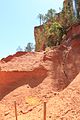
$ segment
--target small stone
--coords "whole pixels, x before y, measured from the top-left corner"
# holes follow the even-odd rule
[[[51,118],[51,116],[48,117]]]
[[[9,113],[10,112],[5,112],[5,116],[7,116]]]

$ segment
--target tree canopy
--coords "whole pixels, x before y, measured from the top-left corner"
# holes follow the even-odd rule
[[[52,9],[49,9],[45,15],[44,15],[40,13],[38,15],[39,20],[40,18],[40,25],[43,23],[47,22],[49,20],[53,20],[54,17],[56,13],[56,10],[51,8]]]
[[[27,43],[27,47],[26,45],[25,50],[27,52],[30,52],[34,49],[33,44],[34,43],[29,43],[31,42]]]

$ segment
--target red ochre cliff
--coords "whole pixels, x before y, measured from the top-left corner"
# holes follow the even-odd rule
[[[17,101],[18,117],[20,120],[38,119],[39,120],[43,119],[43,102],[46,98],[47,104],[47,120],[53,119],[56,120],[66,119],[69,120],[79,120],[80,118],[80,113],[79,109],[80,103],[79,99],[80,97],[80,84],[80,73],[79,75],[80,69],[80,25],[78,24],[79,25],[74,25],[70,27],[67,33],[67,37],[66,42],[62,43],[61,45],[56,47],[52,50],[39,52],[25,52],[19,53],[19,52],[14,55],[10,57],[5,58],[0,61],[0,120],[15,120],[14,105],[14,101]],[[30,103],[30,98],[33,102],[34,100],[34,106],[33,103]]]

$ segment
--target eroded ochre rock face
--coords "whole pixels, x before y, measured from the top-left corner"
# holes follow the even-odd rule
[[[39,81],[40,77],[43,81],[43,78],[48,78],[46,77],[50,76],[51,82],[52,87],[54,91],[58,90],[59,91],[64,89],[75,77],[79,72],[80,70],[80,41],[78,40],[73,40],[72,42],[71,40],[71,45],[68,46],[62,45],[53,50],[50,51],[46,53],[45,52],[33,53],[26,53],[24,56],[20,57],[15,57],[11,60],[9,62],[1,63],[0,81],[1,86],[0,87],[0,92],[2,91],[6,92],[4,91],[11,86],[16,83],[21,82],[22,79],[24,84],[26,81],[26,85],[30,79],[30,82],[35,80]],[[5,90],[3,86],[7,87],[6,88]],[[0,94],[4,94],[5,93],[0,93]],[[36,82],[35,83],[36,85]]]
[[[72,119],[72,118],[68,112],[68,111],[72,110],[73,111],[77,109],[77,113],[78,111],[78,105],[76,102],[76,107],[67,108],[67,110],[63,111],[66,107],[72,105],[74,102],[71,100],[74,98],[75,103],[75,97],[77,91],[77,96],[80,92],[79,86],[75,88],[76,80],[74,83],[74,78],[79,74],[80,70],[80,38],[78,37],[74,37],[74,39],[68,39],[68,41],[52,50],[40,52],[29,53],[22,53],[16,57],[16,53],[12,58],[9,59],[5,58],[0,61],[0,110],[0,119],[3,120],[14,120],[14,108],[13,101],[17,100],[18,108],[18,116],[21,115],[28,113],[26,118],[23,116],[25,120],[32,115],[28,112],[31,110],[33,115],[33,117],[37,110],[39,114],[37,118],[37,113],[34,119],[40,119],[42,118],[42,114],[41,112],[42,108],[41,104],[39,107],[35,105],[31,107],[27,102],[26,104],[25,98],[29,96],[33,96],[37,97],[40,101],[40,105],[44,99],[48,100],[48,109],[49,107],[48,114],[48,118],[46,119],[51,119],[59,120],[64,118],[65,119]],[[74,89],[74,92],[72,93],[73,97],[71,97],[70,98],[71,93]],[[79,75],[78,78],[77,86],[80,83],[79,82]],[[55,112],[52,108],[54,104],[55,108]],[[69,118],[67,115],[67,112],[69,114]],[[59,111],[62,110],[62,113]],[[71,114],[73,115],[72,111]],[[53,93],[56,92],[55,94]],[[36,109],[33,108],[35,107]],[[78,87],[78,91],[77,90]]]
[[[49,75],[52,81],[52,85],[54,90],[59,90],[59,91],[65,88],[75,77],[79,72],[80,70],[80,41],[79,39],[75,40],[77,39],[73,40],[69,43],[69,47],[68,44],[66,47],[64,44],[60,46],[53,50],[47,52],[27,53],[23,55],[20,57],[15,57],[11,60],[7,62],[5,58],[2,60],[6,61],[4,64],[4,62],[0,64],[1,68],[0,77],[0,85],[1,83],[0,91],[2,91],[1,89],[3,89],[2,86],[7,86],[5,85],[10,84],[21,80],[22,78],[24,82],[26,78],[26,82],[27,84],[27,79],[33,79],[34,81],[34,76],[37,80],[39,76],[42,77],[42,76],[48,77]],[[47,75],[45,76],[45,70]],[[38,70],[36,73],[35,70]]]
[[[36,87],[37,86],[41,83],[43,82],[41,81],[43,81],[46,76],[47,78],[47,70],[42,67],[38,68],[37,68],[32,71],[27,71],[29,72],[23,71],[7,71],[7,72],[5,71],[1,71],[0,74],[0,100],[5,96],[15,89],[26,84],[27,84],[32,88]]]

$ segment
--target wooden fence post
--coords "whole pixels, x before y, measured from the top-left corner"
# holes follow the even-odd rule
[[[44,102],[44,120],[46,120],[46,102]]]
[[[17,114],[17,110],[16,101],[14,101],[15,113],[16,120],[18,120]]]

